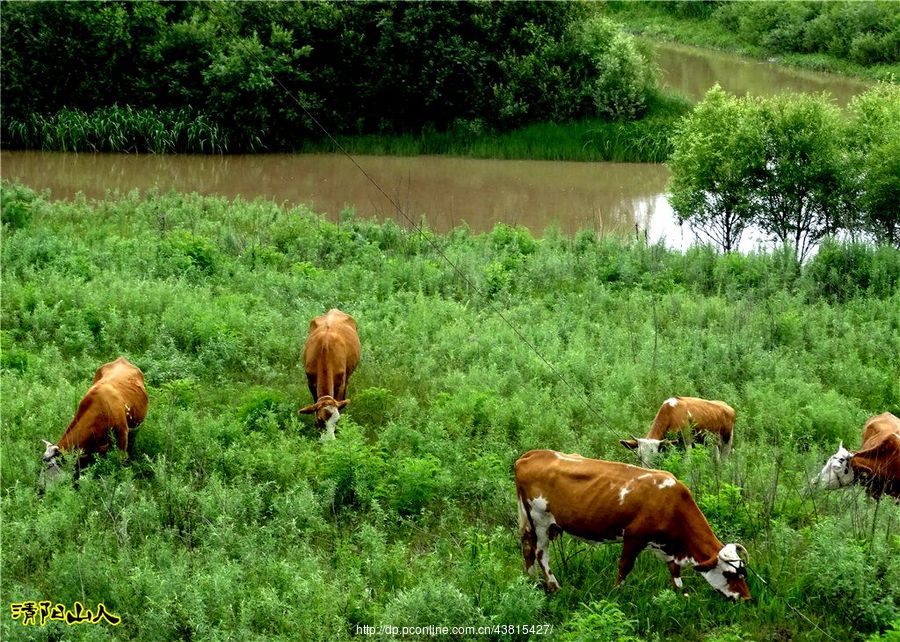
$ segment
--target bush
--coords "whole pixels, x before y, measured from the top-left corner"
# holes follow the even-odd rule
[[[11,184],[4,179],[0,185],[0,223],[11,232],[27,226],[33,215],[34,209],[40,205],[40,201],[34,191],[20,184]]]
[[[570,642],[589,642],[597,640],[607,640],[611,642],[638,642],[639,638],[634,635],[635,627],[635,621],[627,618],[623,611],[614,604],[605,600],[588,604],[582,604],[580,608],[574,615],[561,639]]]

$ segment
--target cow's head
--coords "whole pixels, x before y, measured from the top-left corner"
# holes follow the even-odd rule
[[[637,452],[641,465],[646,466],[650,466],[660,452],[672,444],[671,440],[665,440],[646,438],[633,438],[629,440],[620,440],[620,443],[627,448],[638,451]]]
[[[42,440],[45,446],[45,450],[42,459],[45,465],[46,473],[52,477],[58,475],[61,469],[58,459],[61,454],[60,448],[56,445],[46,440]]]
[[[853,454],[844,448],[841,440],[837,452],[829,458],[819,475],[811,480],[811,485],[823,487],[827,489],[834,489],[846,486],[852,484],[854,480],[854,471],[850,464],[853,456]]]
[[[695,567],[712,587],[728,598],[736,600],[748,600],[752,597],[746,579],[747,571],[745,562],[738,553],[738,549],[742,550],[747,557],[746,549],[739,544],[727,544],[722,548],[714,559]]]
[[[319,398],[314,404],[300,409],[298,412],[304,414],[315,414],[317,427],[320,429],[325,428],[327,438],[335,439],[335,428],[336,424],[340,418],[340,414],[339,410],[348,404],[349,400],[336,401],[333,397],[327,395]]]

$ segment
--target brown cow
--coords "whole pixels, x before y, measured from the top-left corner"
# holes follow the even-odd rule
[[[361,353],[361,348],[355,321],[351,316],[337,309],[331,309],[326,314],[315,317],[310,323],[310,333],[304,348],[304,361],[309,389],[315,403],[299,410],[300,413],[315,413],[317,426],[321,429],[325,426],[327,438],[334,439],[335,426],[340,417],[339,410],[349,403],[346,394],[347,381],[358,365]]]
[[[864,426],[861,449],[855,453],[846,450],[841,442],[837,451],[827,462],[818,476],[812,480],[813,484],[829,489],[840,488],[854,483],[863,484],[869,495],[877,499],[886,494],[900,500],[900,419],[888,412],[879,415],[869,418]]]
[[[142,371],[122,356],[114,361],[102,365],[96,372],[91,386],[81,401],[73,419],[56,444],[43,440],[46,447],[43,459],[49,472],[55,475],[60,469],[57,459],[62,451],[80,450],[82,454],[78,462],[78,469],[91,462],[96,454],[105,454],[110,447],[109,430],[114,431],[118,449],[127,451],[129,443],[129,432],[135,430],[143,421],[149,408]]]
[[[735,418],[735,410],[725,402],[689,397],[676,396],[665,401],[660,408],[646,437],[642,439],[619,440],[621,444],[630,449],[637,449],[640,462],[645,466],[650,466],[662,447],[669,443],[666,439],[667,433],[681,433],[686,442],[703,443],[708,434],[716,435],[718,439],[718,454],[723,458],[730,452]],[[693,435],[685,434],[690,426],[694,426]]]
[[[648,545],[660,559],[667,562],[675,590],[682,588],[680,569],[685,566],[694,566],[714,588],[727,597],[749,599],[750,593],[746,580],[745,562],[738,555],[739,544],[723,545],[715,536],[687,487],[668,472],[641,468],[623,463],[602,461],[546,450],[533,450],[516,460],[515,469],[522,547],[526,570],[532,573],[536,560],[540,565],[550,592],[560,587],[548,566],[549,541],[564,532],[592,541],[621,540],[623,545],[616,582],[616,587],[628,576],[639,553]]]

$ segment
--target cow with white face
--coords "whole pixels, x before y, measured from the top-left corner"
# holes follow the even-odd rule
[[[827,489],[835,489],[851,485],[854,481],[854,474],[851,469],[850,464],[853,454],[843,447],[843,442],[841,441],[836,453],[830,457],[818,476],[812,480],[811,484]]]
[[[868,494],[876,499],[886,494],[900,500],[900,419],[888,412],[868,419],[864,427],[860,451],[852,452],[843,447],[843,441],[840,442],[837,452],[831,456],[817,476],[810,481],[813,486],[828,489],[835,489],[857,484],[864,486]]]
[[[738,552],[745,551],[739,544],[722,544],[714,534],[687,487],[668,472],[645,469],[622,463],[597,460],[546,450],[529,451],[517,460],[515,467],[521,541],[526,570],[532,572],[537,563],[543,573],[548,591],[553,592],[560,587],[549,566],[549,542],[565,532],[590,541],[618,540],[624,542],[615,585],[619,585],[630,572],[640,552],[649,546],[659,559],[667,563],[675,590],[681,590],[684,585],[679,573],[683,567],[693,566],[722,596],[744,600],[751,598],[746,579],[746,567]]]
[[[675,442],[665,437],[671,433],[682,436],[686,443],[704,443],[707,436],[712,435],[717,438],[717,452],[720,457],[728,456],[731,448],[735,417],[735,410],[725,402],[691,397],[676,396],[665,401],[659,409],[645,438],[633,438],[629,440],[619,440],[622,445],[637,452],[641,465],[649,467],[661,451]]]

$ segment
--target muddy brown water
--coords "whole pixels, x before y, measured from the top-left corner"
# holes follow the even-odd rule
[[[464,222],[476,231],[490,230],[496,222],[523,225],[539,234],[553,224],[569,235],[582,228],[592,228],[603,233],[633,231],[635,221],[645,230],[657,206],[661,205],[669,170],[661,164],[589,163],[545,161],[504,161],[432,156],[422,157],[354,156],[357,163],[384,192],[380,191],[348,157],[335,154],[278,154],[225,156],[84,154],[3,151],[0,155],[0,170],[5,178],[16,178],[33,187],[50,190],[53,198],[71,199],[79,191],[89,198],[102,198],[106,192],[157,189],[249,198],[259,197],[289,204],[311,204],[314,209],[336,219],[346,208],[365,218],[391,219],[409,225],[397,206],[415,223],[424,215],[432,229],[444,232]]]
[[[229,156],[82,154],[1,151],[0,174],[7,179],[17,179],[39,190],[49,189],[53,198],[70,199],[80,192],[89,198],[101,198],[108,192],[155,189],[268,199],[289,205],[306,204],[336,220],[347,208],[366,218],[393,219],[406,226],[424,217],[433,230],[446,231],[465,222],[476,232],[489,230],[498,222],[527,226],[537,236],[553,225],[567,235],[587,227],[602,233],[634,234],[636,227],[654,240],[665,237],[667,244],[681,248],[693,241],[693,233],[678,226],[664,193],[669,171],[661,164],[588,163],[547,161],[507,161],[444,157],[354,157],[371,181],[347,157],[336,154],[274,154]],[[784,91],[830,91],[841,106],[869,85],[864,82],[832,75],[798,71],[722,53],[663,43],[657,46],[665,84],[697,100],[716,82],[735,94],[768,94]]]
[[[867,90],[872,84],[863,80],[832,74],[795,69],[769,62],[756,60],[731,54],[670,43],[660,43],[655,46],[663,84],[695,101],[702,99],[708,89],[718,82],[723,89],[738,96],[749,94],[767,96],[789,92],[819,93],[826,91],[831,94],[838,106],[845,107],[852,97]]]

